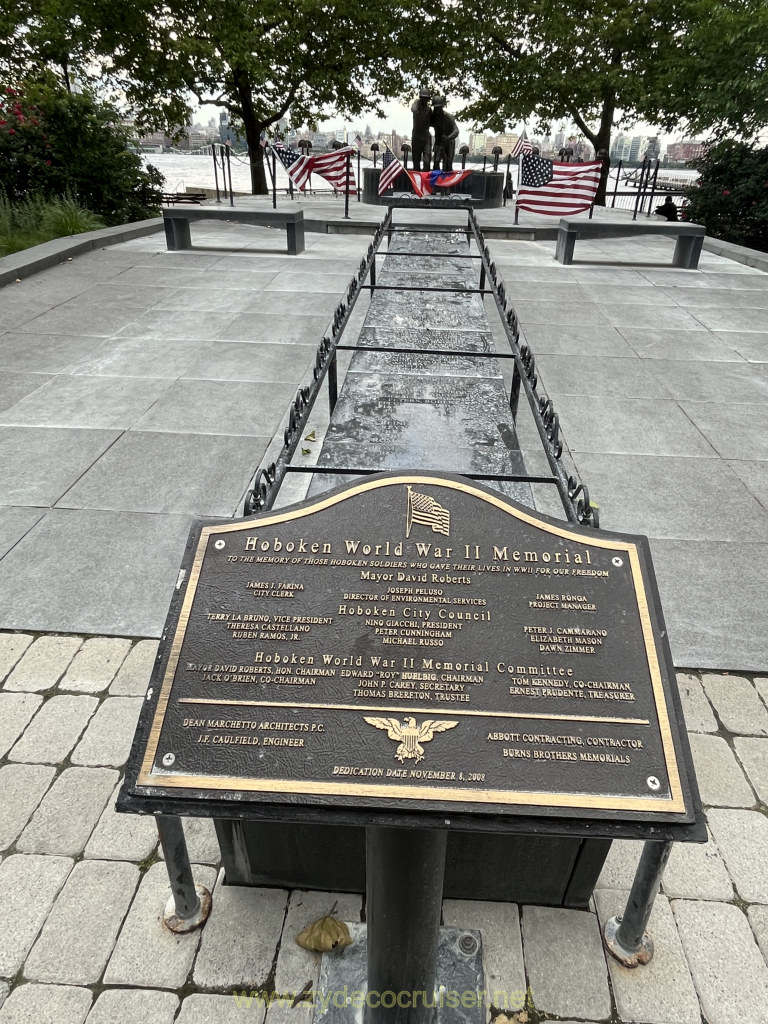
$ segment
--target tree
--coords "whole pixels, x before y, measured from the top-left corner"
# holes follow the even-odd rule
[[[121,127],[115,110],[85,94],[72,94],[49,80],[21,86],[3,86],[0,92],[0,190],[11,203],[34,197],[72,196],[83,206],[112,224],[145,218],[158,211],[160,176],[154,169],[142,169],[140,158],[127,150],[127,132]]]
[[[672,127],[687,118],[699,127],[712,126],[718,119],[733,125],[751,104],[729,91],[727,69],[731,59],[727,48],[722,48],[716,66],[709,63],[715,40],[729,17],[745,31],[745,19],[734,14],[718,0],[562,0],[467,0],[444,8],[445,16],[439,19],[440,0],[431,0],[432,36],[438,33],[437,45],[443,59],[442,79],[447,88],[469,101],[460,115],[495,131],[533,115],[544,131],[560,120],[573,121],[597,151],[609,149],[612,129],[633,124],[640,119]],[[706,102],[698,103],[701,81],[713,82],[722,73],[724,82],[708,93]],[[607,166],[597,201],[604,201]],[[704,55],[696,49],[707,39],[711,44]],[[756,11],[758,0],[744,0],[744,5]],[[705,31],[696,21],[708,13]],[[751,46],[742,34],[743,53]],[[749,78],[757,90],[757,72]]]
[[[371,110],[380,111],[380,101],[403,90],[406,81],[399,68],[379,56],[395,36],[400,37],[417,0],[366,0],[365,5],[352,0],[172,0],[24,0],[23,24],[16,32],[39,56],[54,7],[60,13],[53,19],[62,44],[50,60],[60,68],[67,38],[76,50],[86,28],[90,42],[89,61],[99,60],[137,111],[138,127],[176,129],[188,120],[190,99],[224,106],[245,135],[251,159],[252,191],[260,195],[267,191],[260,136],[290,112],[292,123],[313,125],[324,108],[331,107],[350,117]]]
[[[708,234],[737,244],[768,251],[768,149],[725,139],[709,149],[694,165],[699,172],[699,177],[695,185],[688,190],[686,213],[689,220],[706,225]]]

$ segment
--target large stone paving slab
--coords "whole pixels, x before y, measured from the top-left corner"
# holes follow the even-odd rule
[[[161,515],[60,509],[49,512],[33,530],[0,561],[0,626],[12,629],[25,627],[40,631],[68,631],[78,628],[88,633],[129,636],[160,636],[193,517],[186,515]],[[77,600],[72,591],[77,584]]]
[[[85,358],[101,345],[103,339],[96,337],[85,337],[81,335],[34,335],[11,332],[0,336],[0,358],[4,367],[9,370],[22,371],[31,371],[50,374],[65,372],[72,365]]]
[[[23,426],[0,426],[0,476],[3,482],[2,501],[8,505],[45,507],[53,505],[119,436],[119,431],[98,429],[73,429],[62,427]],[[17,510],[15,529],[12,518],[6,527],[11,544],[23,536],[43,514],[42,509],[25,509],[23,517]]]
[[[170,381],[156,378],[98,377],[59,375],[27,397],[0,413],[0,424],[52,427],[68,427],[102,431],[128,428],[142,416],[168,389]]]
[[[235,381],[180,380],[171,387],[134,426],[139,430],[213,434],[247,435],[269,439],[277,428],[281,417],[295,393],[295,388],[288,384],[269,384]]]
[[[768,542],[768,511],[749,491],[725,463],[711,458],[703,468],[697,459],[656,455],[578,454],[576,460],[582,479],[588,482],[590,496],[600,505],[600,524],[606,529],[668,539],[732,541],[748,533],[753,541]],[[711,514],[713,507],[718,509],[718,515]]]
[[[0,558],[38,522],[44,513],[43,509],[28,507],[0,506]]]
[[[192,511],[201,516],[228,516],[234,513],[266,447],[267,439],[250,439],[244,444],[242,438],[216,434],[136,431],[125,433],[75,484],[58,503],[58,507],[78,509],[97,509],[140,512],[177,513]]]
[[[651,547],[675,664],[681,667],[696,667],[715,670],[758,671],[765,666],[768,655],[765,639],[768,634],[768,578],[764,570],[768,554],[767,545],[754,543],[746,536],[739,542],[652,540]]]

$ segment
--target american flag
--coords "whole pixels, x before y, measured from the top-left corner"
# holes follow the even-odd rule
[[[351,162],[349,168],[349,175],[347,179],[347,156],[357,153],[354,148],[348,146],[331,152],[314,157],[311,170],[325,178],[335,189],[346,193],[348,181],[350,194],[356,194],[356,182]]]
[[[533,148],[532,144],[527,137],[526,130],[524,129],[518,138],[514,147],[511,153],[511,157],[514,158],[526,154],[532,153]]]
[[[593,203],[601,177],[602,163],[598,161],[583,163],[558,162],[531,155],[522,155],[517,204],[518,208],[541,214],[563,216],[575,214],[589,210]]]
[[[450,187],[458,184],[471,174],[471,169],[451,172],[445,172],[438,170],[421,172],[417,171],[407,171],[416,195],[422,197],[433,193],[436,187]]]
[[[272,147],[294,183],[299,189],[303,191],[313,169],[313,157],[303,155],[292,147],[285,148],[281,143],[275,143]]]
[[[450,527],[450,511],[442,506],[429,496],[414,491],[408,485],[407,528],[406,537],[410,535],[412,523],[417,523],[431,526],[433,532],[437,532],[449,537]]]
[[[397,178],[404,170],[403,164],[401,162],[387,145],[385,145],[385,151],[383,155],[381,172],[378,189],[379,195],[382,195],[386,190],[392,186]]]
[[[362,147],[364,143],[362,137],[358,134],[357,133],[354,140],[356,144],[357,142],[358,147]]]

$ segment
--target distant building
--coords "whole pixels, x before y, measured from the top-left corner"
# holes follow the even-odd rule
[[[469,138],[469,146],[470,154],[476,156],[481,156],[485,154],[486,137],[485,133],[470,133]]]
[[[676,143],[670,143],[667,147],[667,158],[669,162],[676,162],[683,163],[700,157],[704,154],[705,146],[704,142],[700,140],[686,140]]]
[[[506,133],[493,136],[485,136],[485,145],[484,156],[492,157],[494,147],[501,147],[503,157],[507,155],[513,150],[519,137],[517,133]]]
[[[638,162],[642,160],[645,155],[650,140],[644,136],[634,136],[631,141],[628,160],[631,162]]]

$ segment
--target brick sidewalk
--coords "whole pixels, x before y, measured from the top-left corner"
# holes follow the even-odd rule
[[[115,814],[113,806],[157,647],[154,640],[2,633],[0,639],[0,969],[0,1024],[152,1024],[263,1021],[266,1006],[239,998],[243,991],[292,997],[318,978],[319,958],[300,949],[292,940],[305,925],[337,905],[339,916],[351,922],[361,920],[360,896],[224,887],[212,822],[187,820],[185,827],[196,880],[213,890],[213,913],[202,930],[178,937],[166,930],[160,920],[170,892],[152,819]],[[616,841],[600,878],[591,912],[491,903],[444,901],[444,924],[482,929],[487,990],[512,1017],[527,1005],[529,1022],[555,1018],[652,1024],[700,1024],[702,1013],[708,1024],[757,1024],[765,1019],[768,995],[768,816],[768,679],[689,672],[677,674],[699,782],[712,836],[708,845],[675,846],[650,923],[657,951],[651,965],[631,971],[604,957],[599,922],[622,910],[642,843]],[[294,1008],[276,1003],[268,1009],[269,1024],[310,1024],[311,1006],[303,1001]]]

